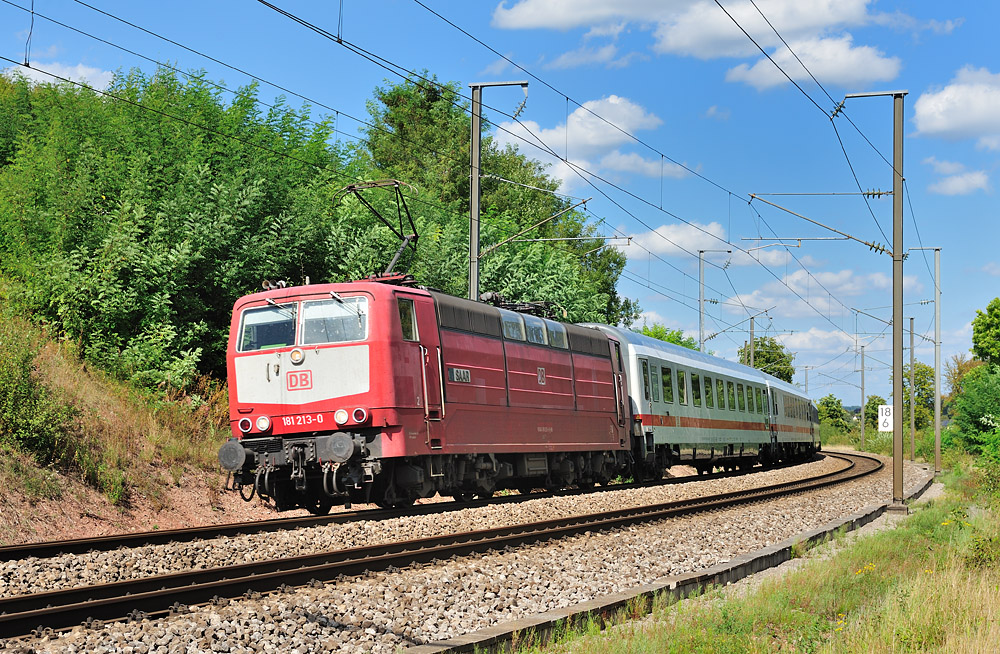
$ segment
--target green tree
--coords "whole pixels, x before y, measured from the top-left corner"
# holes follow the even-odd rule
[[[870,395],[867,400],[863,411],[864,415],[865,426],[873,430],[877,430],[878,424],[878,407],[887,403],[886,399],[877,395]]]
[[[962,432],[963,436],[973,451],[977,452],[989,443],[995,451],[1000,443],[1000,364],[989,364],[978,367],[967,374],[964,381],[965,391],[955,398],[955,420]],[[990,454],[1000,455],[1000,450]]]
[[[964,380],[968,373],[977,367],[983,365],[983,362],[977,359],[968,357],[964,352],[951,356],[949,361],[945,362],[943,375],[948,391],[942,399],[942,409],[945,414],[952,415],[953,401],[964,392]]]
[[[633,323],[641,311],[637,303],[618,294],[616,287],[627,258],[616,248],[605,248],[602,240],[588,238],[598,234],[582,212],[568,211],[570,202],[554,194],[559,184],[540,163],[525,156],[511,145],[500,148],[488,134],[490,120],[484,115],[482,140],[480,248],[484,251],[527,229],[522,238],[563,238],[575,240],[543,243],[506,243],[486,255],[481,262],[480,291],[496,291],[515,301],[551,300],[566,309],[568,319],[600,321],[615,325]],[[370,163],[385,174],[416,184],[427,199],[439,204],[438,208],[425,205],[420,211],[433,220],[422,225],[422,244],[430,234],[436,245],[422,249],[409,268],[424,282],[458,295],[467,295],[467,274],[470,120],[458,83],[442,83],[425,71],[417,78],[377,89],[368,106],[372,124],[366,131]]]
[[[995,364],[1000,363],[1000,296],[992,300],[988,305],[985,312],[977,310],[972,322],[973,333],[972,338],[972,351],[976,357],[984,362]]]
[[[684,335],[683,331],[679,329],[669,329],[664,325],[659,323],[655,323],[648,325],[644,323],[640,331],[644,335],[663,341],[675,344],[693,350],[698,350],[698,341],[693,337]]]
[[[929,425],[933,418],[934,394],[934,371],[933,367],[915,360],[914,369],[914,379],[915,429],[921,429]],[[910,421],[910,364],[906,363],[903,369],[903,413],[902,417],[904,430],[908,430]]]
[[[841,433],[847,432],[849,428],[847,420],[847,413],[843,406],[842,401],[834,396],[832,393],[819,400],[817,407],[820,423],[828,425]]]
[[[795,372],[793,365],[794,355],[773,337],[764,336],[754,338],[754,367],[785,381],[791,383]],[[749,345],[739,347],[738,353],[740,362],[749,366]]]

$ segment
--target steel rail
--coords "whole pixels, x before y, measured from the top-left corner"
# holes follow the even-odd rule
[[[298,516],[209,526],[117,534],[103,536],[0,546],[0,562],[25,559],[30,557],[47,558],[65,554],[79,554],[94,551],[108,551],[120,548],[131,548],[162,544],[281,531],[313,526],[436,514],[495,504],[513,504],[536,499],[570,496],[634,488],[642,488],[727,478],[788,467],[802,462],[763,468],[753,468],[749,471],[735,471],[676,477],[636,484],[616,484],[588,489],[570,489],[474,500],[469,502],[438,502],[391,509],[367,509],[343,512],[322,516]]]
[[[507,527],[383,544],[211,569],[190,571],[108,584],[67,589],[0,599],[0,637],[7,638],[107,620],[169,613],[182,605],[204,603],[220,598],[234,598],[254,592],[267,592],[286,586],[295,586],[394,567],[400,568],[413,564],[539,542],[597,530],[607,530],[754,502],[817,489],[855,479],[882,469],[882,462],[865,455],[831,455],[851,462],[846,468],[807,479],[785,482],[771,486],[655,505],[538,522]],[[866,462],[866,466],[857,466],[851,457]]]

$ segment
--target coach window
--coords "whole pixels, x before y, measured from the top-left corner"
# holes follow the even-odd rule
[[[693,405],[697,407],[701,407],[701,382],[699,374],[692,373],[691,376]]]
[[[746,411],[744,392],[743,384],[737,384],[737,396],[739,411],[744,412]]]
[[[729,410],[734,411],[736,410],[736,402],[735,389],[734,382],[728,380],[727,384],[728,394],[728,406]]]
[[[504,338],[509,340],[520,341],[526,341],[525,332],[523,320],[521,315],[504,309],[499,309],[500,313]]]
[[[544,320],[544,324],[547,332],[548,342],[550,346],[561,349],[568,349],[568,344],[566,328],[565,326],[557,322],[549,320]]]
[[[650,388],[649,377],[648,362],[645,360],[641,360],[642,375],[643,379],[644,391],[644,397],[646,401],[650,401]]]
[[[758,413],[763,414],[764,408],[762,402],[762,393],[760,388],[755,388],[756,404]]]
[[[674,400],[673,395],[673,390],[672,369],[667,367],[661,367],[661,377],[663,401],[666,403],[673,403]]]
[[[651,365],[651,382],[652,398],[654,402],[659,402],[659,392],[660,382],[658,372],[658,367],[655,363]]]
[[[751,386],[747,385],[746,389],[747,403],[749,413],[754,413],[755,409],[754,410],[753,392]]]
[[[704,383],[705,405],[708,408],[714,408],[713,387],[711,378],[706,376],[704,379]]]
[[[725,397],[725,381],[722,379],[716,379],[716,388],[718,400],[718,408],[721,410],[726,408]]]
[[[414,308],[414,304],[412,299],[397,298],[399,315],[402,332],[402,337],[404,341],[419,341],[417,323]]]
[[[682,370],[677,370],[678,394],[678,400],[681,405],[687,405],[686,382],[686,373]]]

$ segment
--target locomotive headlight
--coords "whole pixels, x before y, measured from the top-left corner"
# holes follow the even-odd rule
[[[363,408],[358,408],[354,409],[352,416],[355,422],[362,423],[366,420],[368,416],[367,411]]]
[[[248,433],[252,428],[252,421],[248,418],[243,418],[239,420],[238,425],[239,430],[243,433]]]
[[[261,416],[256,419],[256,426],[259,431],[263,432],[269,430],[271,426],[271,419],[267,416]]]
[[[299,365],[304,361],[304,352],[301,348],[297,348],[292,350],[289,354],[289,358],[292,364]]]
[[[338,409],[334,414],[334,420],[338,425],[342,425],[348,421],[349,417],[348,412],[344,409]]]

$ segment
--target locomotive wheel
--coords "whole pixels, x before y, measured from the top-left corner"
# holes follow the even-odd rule
[[[307,502],[305,507],[310,514],[319,516],[326,515],[330,512],[333,504],[332,500],[329,500],[325,498],[311,498],[311,501]]]

